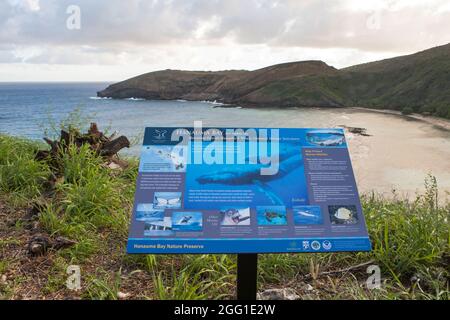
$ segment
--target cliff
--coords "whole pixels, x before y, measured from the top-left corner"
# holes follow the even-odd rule
[[[112,85],[97,94],[101,97],[126,98],[204,100],[216,100],[220,102],[250,107],[288,107],[292,106],[307,107],[328,107],[357,106],[398,110],[408,109],[417,112],[450,118],[450,44],[409,55],[358,65],[338,70],[321,61],[304,61],[279,64],[252,71],[236,70],[211,72],[199,71],[166,70],[147,73]]]

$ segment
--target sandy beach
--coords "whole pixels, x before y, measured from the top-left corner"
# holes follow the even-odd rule
[[[414,114],[405,115],[398,111],[383,109],[375,109],[358,107],[354,107],[350,109],[352,109],[364,111],[381,113],[386,114],[395,115],[406,118],[422,121],[437,127],[438,128],[450,131],[450,120],[442,118],[440,118],[432,116],[425,116],[420,114],[412,113]]]
[[[368,110],[360,108],[352,108],[355,113],[349,112],[342,121],[344,125],[366,128],[369,136],[363,136],[347,132],[347,137],[356,178],[360,191],[364,193],[374,190],[388,196],[392,195],[391,190],[395,190],[398,195],[402,197],[414,198],[416,193],[424,190],[424,178],[429,174],[436,176],[441,195],[441,202],[449,198],[450,188],[450,130],[450,122],[432,117],[424,117],[415,115],[409,116],[377,110]]]

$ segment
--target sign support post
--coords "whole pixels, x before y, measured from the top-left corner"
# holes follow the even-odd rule
[[[257,264],[258,254],[237,254],[237,300],[256,300],[257,292]]]

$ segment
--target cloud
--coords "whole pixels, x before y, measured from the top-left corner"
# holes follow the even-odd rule
[[[164,44],[178,42],[191,43],[198,39],[211,42],[230,40],[240,44],[258,44],[269,43],[275,46],[305,46],[325,48],[334,47],[348,47],[369,50],[389,50],[407,47],[414,47],[414,43],[431,42],[436,41],[445,42],[449,40],[450,12],[447,1],[364,1],[344,0],[331,2],[323,0],[308,1],[230,0],[223,1],[213,0],[174,1],[116,0],[95,1],[87,0],[10,0],[1,4],[2,19],[0,37],[1,42],[27,43],[105,45],[120,44]],[[70,4],[80,6],[82,26],[80,30],[70,30],[66,28],[67,8]],[[429,31],[433,31],[433,39],[416,36]],[[375,18],[378,28],[370,28],[368,21]]]
[[[142,63],[145,67],[166,65],[173,68],[172,64],[190,67],[197,66],[196,59],[204,65],[203,69],[225,69],[233,62],[236,68],[241,67],[250,68],[271,63],[270,54],[277,56],[278,62],[311,58],[310,53],[316,54],[316,59],[327,57],[326,61],[339,67],[365,61],[372,57],[386,57],[413,52],[450,42],[450,7],[447,0],[366,0],[338,0],[334,1],[318,0],[152,0],[105,0],[101,1],[83,0],[7,0],[0,3],[0,63],[52,64],[71,65],[115,65],[123,63],[137,64]],[[68,30],[66,23],[69,16],[66,11],[70,5],[80,6],[81,14],[81,28],[77,30]]]

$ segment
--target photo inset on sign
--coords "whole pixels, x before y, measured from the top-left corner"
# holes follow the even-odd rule
[[[154,197],[154,208],[157,209],[180,209],[181,207],[181,192],[155,192]]]
[[[309,143],[313,145],[322,146],[340,146],[345,144],[345,137],[343,131],[333,130],[313,130],[315,131],[310,131],[306,133],[306,138]]]
[[[328,207],[330,218],[331,223],[337,225],[352,224],[356,224],[358,221],[357,209],[355,205],[330,205],[332,206],[328,206]]]
[[[139,172],[186,172],[186,153],[187,148],[182,146],[156,145],[147,145],[142,147],[140,165]]]
[[[257,221],[258,225],[287,225],[286,211],[286,207],[282,206],[257,206]]]
[[[233,226],[250,225],[250,208],[223,207],[220,211],[221,219],[221,225],[224,226]]]
[[[138,203],[136,209],[136,220],[141,221],[162,221],[164,217],[164,211],[158,209],[154,209],[153,204],[151,203]]]
[[[202,231],[203,224],[202,221],[202,216],[203,216],[201,212],[173,212],[172,217],[173,224],[172,226],[174,231]]]
[[[162,221],[156,221],[146,222],[144,228],[144,236],[169,236],[174,235],[174,233],[172,229],[172,222],[170,217],[164,217]]]
[[[322,224],[323,222],[323,218],[321,212],[321,210],[319,206],[294,206],[293,209],[294,224],[297,225],[307,225]]]

